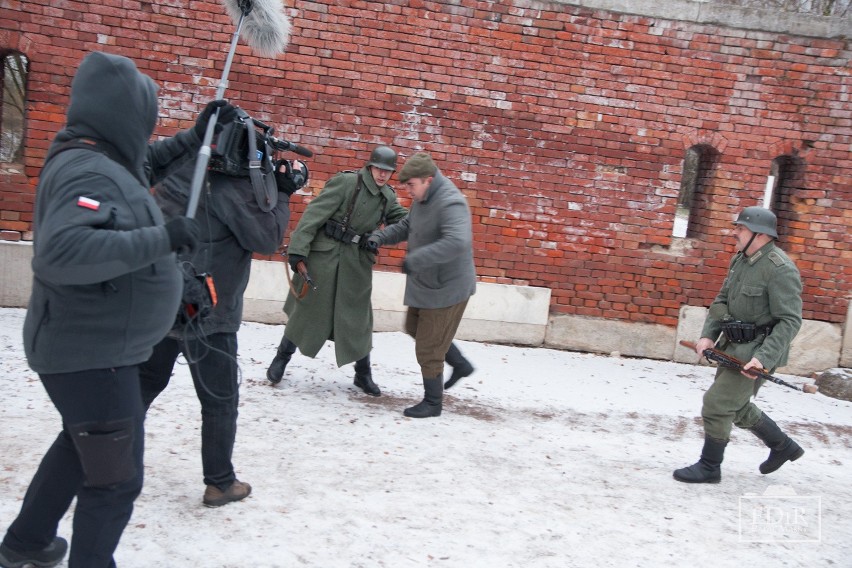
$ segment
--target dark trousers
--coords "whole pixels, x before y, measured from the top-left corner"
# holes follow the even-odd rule
[[[423,378],[433,378],[443,374],[446,353],[459,326],[467,304],[468,299],[458,304],[443,308],[430,309],[409,307],[406,314],[405,327],[405,332],[415,339],[415,353]]]
[[[201,448],[204,483],[225,491],[236,479],[232,462],[232,456],[236,433],[239,403],[237,353],[238,346],[236,333],[218,333],[196,339],[189,339],[183,342],[167,337],[156,346],[150,359],[140,366],[139,372],[143,404],[148,408],[153,401],[168,385],[178,355],[182,352],[188,362],[197,395],[201,405],[202,426],[201,431]]]
[[[95,568],[115,566],[113,555],[123,531],[131,516],[134,502],[143,486],[144,411],[139,392],[138,369],[132,366],[113,369],[90,370],[72,373],[40,375],[43,385],[62,418],[63,429],[45,455],[26,493],[19,515],[8,529],[3,543],[10,548],[22,552],[42,549],[50,544],[56,535],[59,522],[67,511],[73,499],[77,497],[68,565],[72,568]],[[133,437],[126,456],[132,460],[131,479],[117,484],[100,487],[89,487],[81,458],[70,434],[75,425],[86,424],[96,428],[98,424],[126,421]]]

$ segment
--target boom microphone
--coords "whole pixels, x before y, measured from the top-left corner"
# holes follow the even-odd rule
[[[295,143],[280,139],[270,135],[268,138],[274,148],[280,151],[291,151],[299,155],[306,157],[312,157],[313,153],[312,151]]]
[[[290,35],[290,22],[282,10],[283,6],[281,0],[222,0],[226,10],[237,22],[221,79],[216,92],[216,100],[223,99],[228,76],[241,31],[245,28],[248,45],[262,56],[273,57],[285,49]],[[186,216],[194,219],[200,198],[202,185],[211,154],[211,145],[219,113],[218,108],[209,121],[196,162],[190,193]]]
[[[243,18],[243,30],[247,44],[259,55],[265,57],[273,57],[284,51],[288,43],[291,30],[291,25],[289,20],[282,10],[283,6],[281,0],[222,0],[227,12],[236,23]]]

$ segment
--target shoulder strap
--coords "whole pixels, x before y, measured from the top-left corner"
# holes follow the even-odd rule
[[[245,122],[247,130],[248,152],[247,156],[249,167],[249,172],[257,203],[263,212],[270,212],[277,205],[277,185],[274,176],[269,172],[262,172],[262,162],[264,158],[268,158],[268,153],[264,152],[259,155],[258,152],[255,131],[255,125],[252,117],[246,117]]]
[[[361,190],[362,186],[362,177],[360,171],[357,175],[357,180],[356,187],[351,199],[347,210],[342,222],[344,229],[348,229],[349,225],[349,221],[354,210],[357,198]]]
[[[123,166],[130,174],[135,176],[132,168],[125,160],[121,158],[117,150],[110,144],[104,141],[91,138],[74,138],[53,147],[49,152],[45,159],[44,165],[46,166],[49,161],[61,152],[72,149],[85,149],[98,152],[104,155],[108,158]]]

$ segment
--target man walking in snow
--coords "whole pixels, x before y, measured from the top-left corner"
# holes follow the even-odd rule
[[[746,207],[735,221],[734,233],[738,251],[731,261],[728,274],[719,293],[710,307],[696,351],[700,355],[713,345],[722,332],[718,347],[726,353],[746,363],[742,372],[723,367],[718,368],[714,382],[704,395],[702,412],[705,434],[704,448],[698,463],[673,471],[675,480],[690,483],[718,483],[721,479],[721,464],[733,425],[750,430],[770,448],[769,458],[758,467],[762,475],[774,472],[788,461],[796,461],[805,451],[750,400],[764,382],[747,373],[748,369],[769,369],[770,373],[787,363],[790,344],[802,325],[802,286],[798,269],[789,257],[775,245],[777,220],[773,212],[761,207]]]
[[[399,173],[400,182],[406,186],[412,198],[410,215],[398,223],[376,232],[368,238],[368,248],[377,250],[379,246],[407,241],[408,245],[403,270],[407,276],[403,303],[408,307],[404,330],[415,339],[415,351],[422,375],[425,395],[422,402],[404,411],[405,416],[420,418],[440,416],[442,407],[444,360],[453,366],[453,375],[447,383],[447,389],[460,378],[473,373],[473,367],[452,342],[470,297],[475,292],[476,278],[473,258],[471,214],[466,199],[459,189],[441,173],[429,154],[421,152],[408,159]]]
[[[299,299],[291,292],[286,299],[284,310],[288,316],[286,327],[276,354],[267,371],[267,379],[274,384],[279,383],[296,348],[309,357],[315,357],[327,340],[334,341],[337,366],[355,362],[355,386],[372,396],[380,396],[381,391],[372,379],[370,357],[373,323],[372,303],[372,268],[375,263],[375,252],[364,248],[367,234],[385,224],[393,224],[406,216],[407,210],[398,203],[394,190],[388,183],[397,166],[397,153],[388,146],[376,146],[367,162],[359,171],[343,171],[328,180],[319,195],[309,203],[291,237],[288,247],[288,261],[294,272],[293,284],[298,287],[305,283],[299,267],[307,271],[317,286]]]
[[[44,456],[25,495],[19,514],[8,529],[0,547],[0,567],[54,566],[62,562],[69,545],[56,531],[62,518],[76,498],[69,566],[100,568],[115,566],[113,555],[143,485],[144,412],[139,389],[138,368],[172,324],[181,296],[181,281],[173,251],[197,244],[198,224],[182,216],[165,223],[148,189],[169,172],[170,168],[195,157],[212,114],[224,101],[211,102],[193,127],[170,138],[148,144],[158,118],[157,85],[128,58],[94,51],[85,57],[73,78],[66,125],[53,140],[39,179],[34,216],[33,287],[24,325],[24,343],[29,366],[36,372],[62,419],[62,430]]]

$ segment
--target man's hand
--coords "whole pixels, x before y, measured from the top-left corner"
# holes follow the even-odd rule
[[[748,372],[749,369],[754,369],[758,371],[763,371],[764,368],[761,362],[757,358],[753,358],[744,365],[741,374],[753,380],[757,379],[757,376]]]
[[[304,263],[306,271],[307,269],[306,257],[301,255],[291,254],[288,257],[288,262],[294,274],[295,273],[299,273],[301,272],[298,267],[300,263]]]
[[[713,340],[708,338],[701,337],[695,345],[695,350],[697,354],[701,357],[706,349],[713,348],[715,344]]]
[[[377,254],[381,243],[380,242],[378,237],[370,233],[366,233],[366,238],[362,238],[360,242],[361,247],[370,252]]]
[[[209,121],[217,109],[219,110],[215,132],[220,132],[224,125],[234,120],[237,115],[236,107],[232,106],[229,102],[223,99],[210,101],[199,115],[194,128],[196,133],[200,139],[204,138]]]
[[[184,248],[188,249],[188,252],[193,252],[198,245],[200,232],[200,227],[198,223],[195,219],[181,216],[169,220],[164,226],[168,236],[171,250],[174,251]]]

